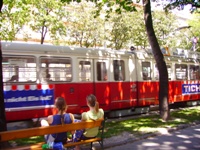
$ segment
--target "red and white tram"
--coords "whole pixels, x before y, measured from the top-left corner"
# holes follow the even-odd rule
[[[65,98],[69,107],[67,111],[78,115],[87,110],[86,101],[86,96],[92,93],[96,95],[100,105],[107,113],[109,117],[121,116],[148,112],[150,105],[158,105],[158,93],[159,87],[158,79],[159,77],[154,58],[151,54],[141,50],[137,50],[133,52],[86,48],[76,48],[64,46],[58,46],[8,42],[2,42],[2,47],[3,59],[2,63],[3,69],[4,95],[4,99],[6,111],[6,118],[8,122],[13,121],[45,117],[54,113],[54,101],[56,97],[61,96]],[[199,72],[200,74],[199,60],[194,58],[188,58],[173,56],[165,56],[168,69],[169,79],[169,99],[170,103],[194,101],[199,103],[200,95]]]

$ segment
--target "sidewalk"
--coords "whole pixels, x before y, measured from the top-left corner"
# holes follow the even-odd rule
[[[138,141],[130,142],[126,144],[115,146],[116,147],[104,148],[107,150],[199,150],[200,148],[200,124],[194,126],[192,126],[179,130],[177,130],[173,132],[160,135],[152,137],[150,137],[146,139],[142,139]]]
[[[195,122],[190,124],[179,125],[178,127],[174,128],[166,129],[168,128],[161,128],[160,127],[159,132],[157,132],[149,134],[145,134],[138,137],[134,136],[134,135],[127,132],[124,132],[120,135],[109,138],[105,138],[104,141],[104,149],[114,150],[116,149],[120,149],[117,147],[121,147],[123,150],[123,145],[125,144],[129,144],[142,140],[147,139],[151,137],[155,137],[157,136],[170,134],[174,133],[174,132],[182,129],[186,129],[190,127],[193,127],[198,126],[200,131],[200,121]],[[98,143],[94,143],[93,146],[94,146],[93,150],[99,150],[100,148],[99,144]],[[88,146],[83,146],[81,150],[88,150]],[[200,136],[200,132],[198,133]],[[122,144],[122,148],[121,146]],[[200,139],[199,140],[200,142]]]

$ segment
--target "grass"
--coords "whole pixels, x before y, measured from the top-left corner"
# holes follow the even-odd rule
[[[179,125],[187,124],[191,123],[195,121],[200,121],[200,106],[196,106],[196,107],[180,109],[181,110],[172,111],[170,114],[171,118],[168,122],[164,122],[160,119],[159,115],[147,115],[129,119],[121,121],[107,121],[105,125],[105,128],[104,137],[107,138],[114,136],[119,135],[123,132],[128,132],[135,135],[136,136],[140,136],[146,134],[152,133],[157,131],[161,128],[173,128],[178,126]],[[44,138],[40,136],[35,136],[37,137],[28,138],[14,141],[10,141],[16,143],[18,144],[16,145],[22,145],[33,144],[35,143],[44,141]]]
[[[187,108],[176,111],[174,111],[170,113],[171,119],[169,120],[170,121],[164,122],[160,119],[159,115],[154,115],[144,116],[137,118],[130,119],[122,121],[114,121],[106,123],[105,132],[105,138],[109,138],[109,137],[118,135],[124,131],[129,132],[135,135],[135,136],[139,136],[142,134],[146,134],[158,131],[160,127],[161,128],[171,128],[176,127],[179,125],[191,123],[195,121],[200,121],[200,106],[196,106],[198,107]]]

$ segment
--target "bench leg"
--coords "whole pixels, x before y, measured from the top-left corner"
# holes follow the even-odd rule
[[[99,143],[101,147],[102,150],[104,150],[103,141],[102,139],[100,142],[99,140]]]
[[[101,150],[104,150],[103,141],[102,139],[102,141],[98,141],[101,147]],[[90,145],[90,150],[92,150],[93,144],[93,142],[91,142]]]
[[[92,150],[93,144],[93,142],[91,142],[90,145],[90,150]]]

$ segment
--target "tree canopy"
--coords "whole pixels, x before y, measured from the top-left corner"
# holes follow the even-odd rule
[[[94,15],[98,10],[93,3],[83,2],[78,3],[62,4],[54,0],[37,2],[37,0],[33,1],[26,0],[27,3],[19,3],[18,1],[14,1],[10,4],[8,0],[5,0],[3,12],[0,16],[1,20],[2,20],[1,25],[2,32],[0,33],[3,40],[8,40],[13,41],[13,40],[36,41],[42,43],[46,42],[61,45],[74,45],[82,47],[105,47],[118,50],[121,49],[128,49],[132,46],[143,48],[145,49],[149,47],[148,39],[147,39],[143,17],[143,11],[141,7],[135,6],[137,11],[130,12],[122,9],[120,13],[112,12],[107,13],[107,8],[102,9],[99,16]],[[154,28],[158,41],[161,46],[166,46],[170,47],[175,46],[176,41],[173,36],[169,36],[177,28],[175,16],[171,13],[165,13],[161,11],[153,11],[152,14],[153,18]],[[118,5],[112,5],[113,9],[118,7]],[[12,11],[15,9],[19,11]],[[21,19],[14,19],[19,18]]]

